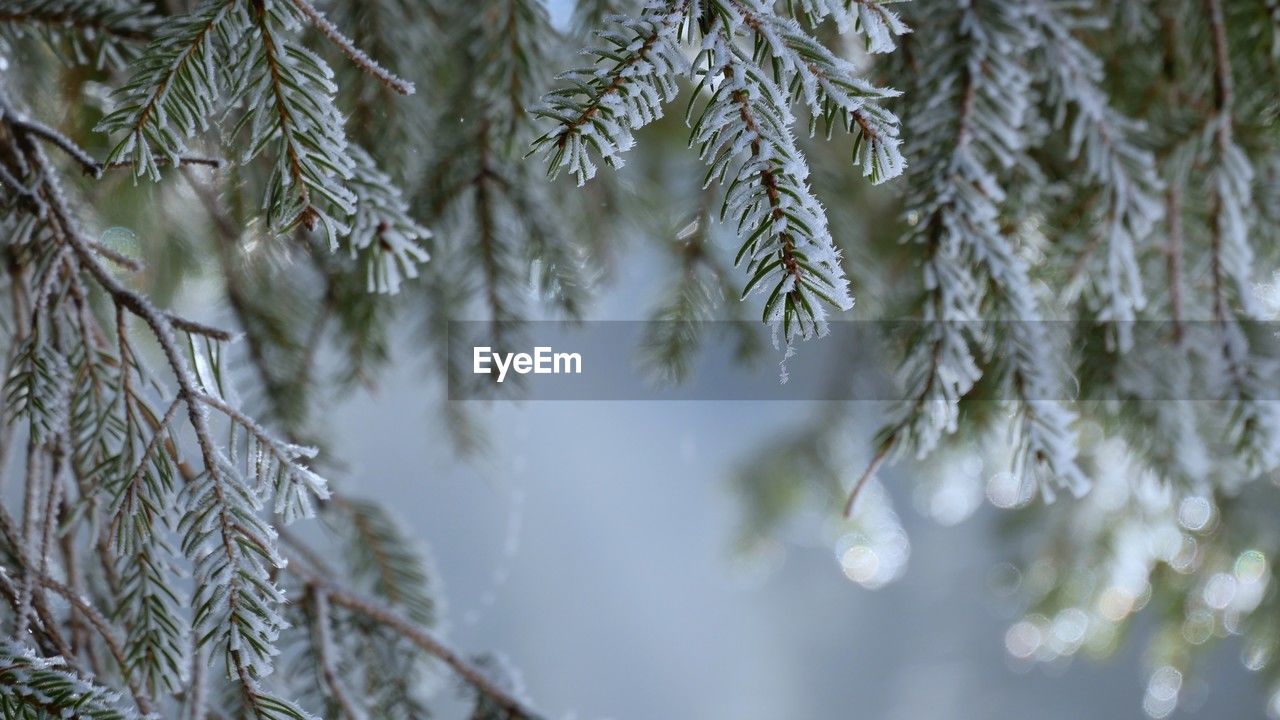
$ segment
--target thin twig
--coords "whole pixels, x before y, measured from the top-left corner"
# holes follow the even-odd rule
[[[172,327],[189,334],[203,336],[221,342],[231,342],[236,335],[228,331],[196,321],[170,313],[164,313]]]
[[[93,248],[94,252],[106,259],[132,272],[138,272],[142,271],[144,267],[142,263],[107,246],[99,242],[89,241],[90,246]]]
[[[318,577],[308,577],[304,575],[303,580],[310,586],[317,587],[334,603],[390,628],[424,651],[440,660],[480,693],[487,697],[514,718],[536,718],[536,714],[506,690],[500,687],[482,670],[467,660],[437,637],[405,617],[395,609],[388,607],[377,601],[357,594]]]
[[[325,591],[316,586],[310,586],[309,591],[313,613],[313,639],[322,677],[331,697],[342,709],[348,720],[358,720],[365,717],[366,713],[355,703],[340,680],[334,661],[334,650],[330,625],[330,615],[328,595]]]
[[[37,121],[16,115],[12,110],[0,111],[0,118],[6,122],[15,129],[36,137],[57,147],[82,166],[86,174],[90,175],[96,178],[101,175],[102,167],[96,160],[69,138],[60,132]]]
[[[88,620],[101,637],[125,678],[138,709],[145,715],[149,715],[153,712],[154,705],[129,671],[130,665],[122,645],[104,616],[86,600],[67,586],[43,574],[40,579],[41,584],[59,595]]]
[[[854,484],[849,493],[843,509],[843,516],[847,519],[852,517],[856,502],[864,487],[873,476],[886,459],[892,446],[891,438],[881,443],[880,447],[863,473]]]
[[[361,70],[377,80],[392,91],[402,95],[413,95],[416,89],[413,83],[400,77],[383,67],[354,45],[353,41],[345,36],[316,8],[307,0],[291,0],[292,4],[307,17],[312,24]]]
[[[226,165],[225,161],[219,158],[183,155],[178,157],[176,165],[181,167],[196,166],[206,166],[215,169],[221,169]],[[134,168],[134,162],[127,160],[122,160],[100,166],[104,169]],[[172,164],[170,159],[166,157],[156,157],[155,161],[156,165],[161,167]]]

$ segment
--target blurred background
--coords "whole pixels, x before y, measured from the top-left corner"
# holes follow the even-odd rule
[[[399,359],[374,390],[343,402],[334,417],[335,455],[353,462],[346,490],[383,500],[435,555],[452,641],[462,649],[502,652],[523,676],[528,695],[553,718],[759,720],[849,718],[901,719],[1141,717],[1151,666],[1144,653],[1156,629],[1148,612],[1109,658],[1066,657],[1033,666],[1013,656],[1019,638],[1008,632],[1027,609],[1027,589],[1011,549],[1042,537],[1006,527],[1007,513],[967,491],[922,496],[919,488],[946,469],[903,465],[882,475],[910,552],[894,581],[872,590],[850,579],[838,553],[842,529],[832,505],[803,507],[779,530],[744,550],[740,541],[750,498],[733,480],[762,450],[827,409],[823,404],[774,402],[602,402],[470,403],[489,434],[489,452],[473,462],[456,459],[439,416],[424,409],[424,399],[437,396],[409,339],[393,354]],[[1241,642],[1227,641],[1201,659],[1173,717],[1264,717],[1265,689],[1240,663]],[[589,314],[592,319],[632,319],[648,294],[657,259],[637,251],[627,272]],[[853,406],[857,420],[848,445],[869,448],[884,407],[867,403]],[[1066,513],[1077,501],[1063,497],[1049,510]],[[854,456],[847,469],[854,473],[868,458]]]

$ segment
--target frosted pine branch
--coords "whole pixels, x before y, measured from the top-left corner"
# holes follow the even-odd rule
[[[389,176],[380,170],[367,152],[353,144],[349,150],[354,162],[352,175],[349,185],[356,199],[350,234],[345,240],[353,257],[358,258],[365,269],[367,287],[370,292],[397,293],[403,280],[418,277],[418,265],[427,261],[429,257],[422,244],[433,234],[409,215],[409,206]]]
[[[594,67],[572,71],[560,76],[567,86],[548,95],[533,113],[556,123],[554,128],[533,142],[533,149],[547,155],[551,177],[567,168],[581,186],[596,174],[596,166],[590,155],[596,152],[609,167],[621,167],[621,155],[634,146],[633,132],[662,116],[664,104],[672,100],[676,92],[676,78],[687,64],[678,46],[680,32],[688,20],[689,0],[673,2],[650,2],[638,18],[615,17],[609,29],[601,32],[597,44],[587,52],[596,58]]]
[[[788,0],[787,4],[791,14],[803,17],[816,26],[828,17],[833,18],[842,33],[852,30],[864,37],[866,50],[871,53],[889,53],[896,48],[897,38],[911,32],[903,20],[887,6],[906,0]]]
[[[41,177],[40,191],[54,223],[59,241],[69,253],[64,255],[98,285],[120,309],[141,319],[159,344],[168,367],[172,372],[204,465],[204,472],[187,485],[185,511],[179,524],[184,554],[195,564],[197,580],[194,623],[201,629],[198,645],[215,644],[225,653],[227,673],[239,682],[245,702],[268,717],[306,717],[299,709],[261,692],[257,680],[270,673],[275,639],[281,624],[278,608],[283,599],[268,573],[282,565],[274,549],[274,531],[258,517],[262,484],[275,479],[277,497],[305,505],[306,500],[291,488],[300,477],[308,491],[323,492],[323,483],[307,470],[291,470],[293,457],[282,459],[269,456],[263,461],[261,442],[279,455],[292,452],[261,434],[260,428],[202,390],[200,381],[179,349],[172,321],[144,297],[127,288],[101,265],[71,212],[51,164],[22,128],[12,124],[8,126],[23,142],[20,149]],[[256,479],[257,487],[251,485],[213,441],[207,413],[210,405],[226,413],[251,433],[250,449],[262,475]],[[0,103],[8,118],[13,112],[5,102]]]
[[[169,31],[159,36],[144,52],[130,80],[115,93],[120,105],[98,123],[97,130],[107,133],[126,132],[105,161],[107,165],[130,162],[136,175],[159,179],[160,158],[173,166],[187,150],[187,141],[198,132],[207,130],[226,85],[227,58],[228,48],[235,46],[248,26],[249,17],[242,3],[210,0],[190,15],[175,20]]]
[[[348,564],[355,578],[367,582],[370,592],[393,606],[403,609],[414,622],[428,626],[435,622],[438,614],[437,601],[432,594],[429,565],[422,552],[415,549],[408,535],[385,509],[372,502],[337,496],[328,506],[326,518],[335,529],[348,537],[345,546]]]
[[[1070,115],[1069,136],[1071,156],[1081,159],[1087,179],[1105,191],[1099,221],[1103,256],[1100,271],[1092,274],[1099,320],[1116,323],[1122,347],[1128,347],[1126,329],[1146,303],[1139,263],[1139,251],[1163,216],[1162,184],[1157,175],[1153,154],[1135,142],[1145,128],[1115,110],[1101,84],[1104,72],[1101,60],[1075,35],[1096,27],[1101,20],[1076,12],[1080,3],[1058,0],[1037,0],[1027,6],[1027,17],[1035,33],[1038,52],[1044,54],[1041,66],[1049,75],[1049,96],[1056,105],[1055,125],[1064,125]]]
[[[696,83],[694,103],[705,93],[708,101],[691,130],[691,143],[711,166],[707,178],[726,181],[722,217],[733,221],[743,242],[736,261],[746,264],[748,276],[743,298],[757,290],[765,295],[763,318],[779,330],[784,344],[825,333],[827,305],[846,311],[852,303],[824,211],[809,186],[807,162],[794,141],[792,103],[801,103],[809,112],[811,133],[824,121],[829,132],[839,126],[853,135],[854,161],[875,184],[899,175],[905,167],[896,117],[878,104],[898,93],[877,87],[861,78],[851,63],[836,56],[792,19],[780,17],[773,8],[755,0],[715,0],[706,4],[650,2],[638,18],[619,18],[601,35],[602,43],[589,52],[599,58],[595,68],[566,74],[569,86],[548,96],[539,114],[558,123],[533,146],[547,154],[552,175],[567,166],[581,184],[594,175],[593,151],[612,167],[633,143],[632,133],[661,115],[663,104],[674,96],[676,78],[688,73]],[[870,2],[867,29],[882,47],[884,32],[906,32],[898,19]],[[691,70],[681,58],[679,43],[697,31],[703,38]],[[834,5],[808,5],[805,11],[817,20],[836,10]]]
[[[1227,394],[1230,440],[1246,454],[1249,471],[1266,472],[1280,463],[1277,441],[1280,437],[1280,415],[1274,403],[1263,401],[1265,371],[1252,356],[1249,342],[1237,319],[1256,317],[1252,279],[1254,254],[1248,238],[1256,216],[1253,198],[1254,171],[1247,154],[1236,142],[1235,80],[1223,6],[1220,0],[1203,0],[1213,49],[1213,115],[1207,123],[1212,167],[1209,178],[1209,195],[1211,199],[1211,280],[1213,316],[1220,330],[1222,373]]]
[[[880,105],[880,101],[897,97],[901,94],[891,89],[879,88],[861,78],[852,63],[837,56],[801,28],[796,21],[779,17],[753,0],[731,0],[721,5],[721,15],[733,26],[731,35],[743,29],[753,36],[756,49],[754,60],[762,64],[768,57],[775,76],[809,112],[811,135],[821,121],[826,124],[828,137],[837,126],[854,136],[853,161],[875,185],[899,177],[907,165],[902,154],[898,118]]]
[[[907,210],[915,226],[910,237],[925,248],[923,324],[899,375],[908,397],[882,432],[872,468],[912,447],[919,457],[933,451],[943,437],[957,431],[960,402],[986,372],[999,372],[998,380],[1010,391],[1015,415],[1015,471],[1024,476],[1040,466],[1048,470],[1043,488],[1049,496],[1055,483],[1080,493],[1087,484],[1076,463],[1072,413],[1053,400],[1058,384],[1025,260],[1019,256],[1001,222],[1006,195],[1001,175],[1027,162],[1024,155],[1030,140],[1030,74],[1017,63],[1016,55],[1035,46],[1017,3],[991,2],[976,6],[963,5],[947,16],[956,39],[941,31],[925,40],[929,56],[920,79],[920,93],[935,92],[934,96],[916,98],[915,136],[928,171]],[[986,307],[999,319],[994,325],[979,322]]]
[[[827,229],[825,214],[808,185],[808,169],[791,132],[792,116],[783,91],[732,45],[732,36],[725,35],[709,47],[705,72],[714,88],[704,111],[693,125],[692,139],[709,165],[708,181],[717,180],[727,185],[721,215],[733,221],[739,233],[746,238],[736,256],[751,276],[741,295],[765,294],[764,321],[782,330],[782,341],[789,346],[794,339],[826,334],[825,304],[844,310],[852,306],[838,252]]]
[[[355,168],[348,152],[342,118],[334,104],[335,87],[332,70],[317,56],[283,35],[296,28],[299,21],[282,1],[265,2],[252,10],[252,25],[241,52],[231,58],[237,73],[231,83],[233,96],[243,103],[246,110],[233,131],[246,130],[248,147],[241,160],[250,160],[271,143],[278,147],[263,203],[270,225],[280,233],[300,225],[312,230],[318,225],[331,243],[350,229],[343,221],[355,211],[355,196],[345,185]]]
[[[0,711],[8,718],[64,717],[64,709],[75,708],[78,715],[99,720],[135,720],[139,714],[121,708],[117,694],[77,675],[68,669],[64,658],[43,658],[28,648],[9,640],[0,641]]]

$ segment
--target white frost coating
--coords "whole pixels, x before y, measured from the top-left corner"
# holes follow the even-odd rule
[[[811,118],[810,133],[815,133],[820,119],[828,118],[832,126],[839,125],[852,135],[854,140],[854,162],[875,185],[898,176],[906,169],[906,160],[902,153],[898,118],[880,105],[880,101],[898,97],[901,93],[889,88],[880,88],[859,77],[852,63],[836,56],[825,46],[803,30],[795,19],[778,17],[755,0],[735,0],[726,6],[728,16],[735,25],[734,30],[744,23],[766,44],[771,55],[783,66],[787,84],[797,84],[796,99],[807,105]]]
[[[899,95],[896,90],[878,87],[860,77],[853,63],[839,57],[802,28],[799,22],[763,0],[650,1],[638,18],[616,17],[588,54],[596,58],[596,65],[561,76],[569,86],[548,95],[534,113],[557,123],[533,145],[547,156],[552,177],[566,169],[582,184],[596,173],[596,158],[613,168],[621,165],[621,155],[634,145],[633,131],[661,116],[663,105],[675,96],[677,77],[689,75],[697,87],[687,120],[693,124],[690,142],[710,166],[706,183],[721,180],[726,188],[720,217],[732,220],[744,242],[736,259],[749,273],[743,295],[765,294],[763,319],[775,328],[775,343],[790,348],[793,340],[825,334],[827,305],[846,311],[853,303],[823,209],[809,185],[809,167],[795,140],[793,104],[802,104],[811,118],[810,135],[823,123],[828,134],[841,127],[852,136],[853,162],[875,184],[901,175],[906,168],[898,119],[880,104]],[[791,9],[816,22],[833,15],[847,28],[851,19],[873,52],[888,51],[907,28],[898,17],[871,0],[848,4],[818,0]],[[696,46],[692,64],[681,49],[682,42]],[[693,123],[693,106],[705,97],[707,102]]]
[[[925,248],[923,330],[909,352],[900,374],[908,399],[897,413],[886,449],[897,455],[910,446],[923,457],[958,426],[959,402],[983,375],[983,365],[991,365],[1012,405],[1013,471],[1020,476],[1039,475],[1047,498],[1056,484],[1079,495],[1088,485],[1076,462],[1075,414],[1055,399],[1060,396],[1061,374],[1054,361],[1026,264],[1001,223],[1001,206],[1006,196],[999,174],[1023,162],[1028,140],[1032,77],[1017,61],[1035,42],[1020,19],[1021,3],[992,1],[977,8],[962,3],[952,19],[961,39],[943,31],[922,40],[927,58],[920,83],[930,92],[917,97],[915,137],[924,158],[917,194],[908,201],[909,217],[918,219],[909,238]],[[982,323],[985,307],[992,310],[997,323]]]
[[[235,131],[248,127],[249,139],[242,161],[249,161],[272,142],[278,147],[263,203],[270,225],[279,232],[301,225],[310,229],[318,225],[332,244],[334,237],[350,231],[342,220],[354,213],[356,197],[345,185],[355,167],[348,151],[343,119],[334,102],[336,87],[331,69],[317,56],[281,33],[301,22],[288,5],[271,2],[249,32],[250,40],[234,50],[233,64],[240,71],[230,80],[231,96],[243,101],[247,113],[236,122]]]
[[[418,277],[418,265],[427,261],[429,256],[421,243],[431,237],[431,231],[420,225],[409,213],[409,208],[399,189],[362,148],[352,144],[349,149],[354,162],[354,171],[349,184],[356,197],[356,206],[347,243],[352,258],[362,258],[365,268],[367,287],[370,292],[394,294],[398,292],[402,281]]]
[[[1071,156],[1081,160],[1087,179],[1102,189],[1100,270],[1090,274],[1095,308],[1100,321],[1115,323],[1119,348],[1126,351],[1132,344],[1128,325],[1147,304],[1136,254],[1163,216],[1162,188],[1153,154],[1131,140],[1145,127],[1118,112],[1111,105],[1102,84],[1104,73],[1103,63],[1074,33],[1100,25],[1103,19],[1080,13],[1081,3],[1068,0],[1034,0],[1025,5],[1025,13],[1048,76],[1049,96],[1056,104],[1055,126],[1063,126],[1070,115],[1069,138]]]
[[[828,230],[825,213],[808,183],[809,170],[789,127],[795,122],[782,90],[723,35],[709,47],[706,73],[714,87],[709,105],[693,127],[692,140],[710,166],[708,182],[718,179],[727,184],[721,215],[736,223],[739,233],[748,238],[738,253],[738,262],[744,264],[751,278],[742,294],[766,294],[764,321],[782,330],[783,343],[826,333],[826,303],[846,311],[853,303],[840,262],[840,255]]]
[[[634,145],[633,132],[662,116],[664,104],[674,98],[678,88],[675,80],[687,69],[688,64],[679,47],[678,38],[689,5],[688,1],[675,3],[651,2],[638,18],[615,16],[598,37],[598,44],[586,52],[604,59],[589,68],[570,71],[559,77],[569,86],[546,96],[534,113],[557,121],[558,127],[535,142],[550,159],[550,171],[553,176],[566,168],[581,185],[595,175],[597,168],[590,155],[598,154],[604,163],[614,168],[622,166],[622,155]]]
[[[1253,201],[1254,171],[1246,154],[1233,138],[1220,144],[1220,158],[1213,174],[1212,181],[1217,204],[1215,222],[1219,246],[1218,252],[1226,282],[1234,283],[1236,299],[1246,316],[1254,315],[1253,253],[1249,240],[1252,211],[1247,208]],[[1221,133],[1216,123],[1229,123],[1230,119],[1224,116],[1215,120],[1214,132]]]
[[[63,717],[90,717],[105,720],[136,720],[140,716],[135,712],[122,706],[119,694],[82,678],[78,672],[73,671],[62,657],[43,658],[32,649],[12,640],[0,640],[0,667],[4,668],[5,683],[0,683],[0,694],[5,706],[20,712],[31,709],[30,701],[62,708]]]
[[[129,82],[114,94],[118,107],[101,121],[96,129],[101,132],[128,131],[107,158],[107,163],[130,160],[136,177],[160,178],[157,156],[172,164],[187,150],[186,141],[197,133],[207,130],[216,112],[226,78],[222,65],[225,48],[236,46],[250,24],[248,5],[243,3],[209,3],[196,13],[171,22],[155,42],[154,48],[142,57]]]

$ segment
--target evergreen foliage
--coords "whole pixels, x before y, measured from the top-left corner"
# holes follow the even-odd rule
[[[976,445],[1008,471],[987,495],[1047,528],[1057,541],[1021,560],[1053,559],[1063,592],[1043,594],[1019,631],[1090,615],[1081,645],[1035,649],[1034,659],[1060,658],[1119,634],[1143,598],[1168,597],[1183,638],[1243,633],[1260,670],[1274,652],[1269,565],[1249,552],[1279,552],[1246,483],[1280,465],[1280,421],[1253,322],[1276,315],[1275,289],[1263,289],[1280,234],[1280,5],[1273,0],[914,0],[665,0],[580,2],[563,30],[538,0],[329,0],[0,0],[0,352],[3,356],[0,469],[20,468],[0,518],[0,711],[7,717],[426,717],[425,677],[456,675],[477,717],[534,717],[515,671],[495,656],[472,661],[443,643],[432,566],[381,506],[346,494],[317,412],[329,388],[374,383],[407,317],[446,381],[460,376],[444,348],[449,319],[487,320],[495,346],[510,341],[516,319],[584,316],[592,288],[618,269],[621,240],[656,237],[668,261],[647,359],[672,378],[687,376],[704,320],[758,313],[785,355],[839,317],[877,317],[908,316],[922,321],[896,357],[903,396],[857,469],[850,460],[855,411],[838,406],[774,445],[739,478],[756,531],[770,530],[813,489],[828,507],[845,501],[850,525],[905,563],[901,529],[875,476],[898,458],[951,459]],[[168,310],[182,281],[204,281],[220,302],[198,320]],[[1162,642],[1153,684],[1189,671],[1199,642]],[[1187,397],[1206,376],[1213,402],[1145,402],[1154,387]],[[1032,497],[1094,487],[1082,502],[1026,508]],[[474,425],[451,405],[450,428],[462,446],[478,446]],[[302,540],[289,526],[319,515],[322,538]],[[1211,590],[1228,577],[1244,592],[1224,605]],[[569,49],[585,44],[586,65],[562,74]],[[1137,321],[1166,321],[1168,332],[1138,336]],[[1147,712],[1171,712],[1160,684]]]

